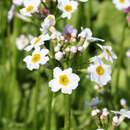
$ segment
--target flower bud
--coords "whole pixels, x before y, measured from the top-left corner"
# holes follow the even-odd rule
[[[120,101],[120,103],[122,106],[126,106],[126,100],[122,98]]]
[[[113,122],[112,123],[114,127],[117,126],[118,126],[119,122],[119,120],[117,116],[114,116],[113,118]]]
[[[60,36],[60,40],[62,40],[63,42],[64,38],[63,36],[62,36]]]
[[[63,53],[60,51],[58,51],[55,55],[55,59],[59,61],[63,58]]]
[[[65,50],[66,52],[70,52],[70,48],[68,46]]]
[[[95,110],[94,109],[91,113],[92,116],[97,116],[97,111]]]
[[[77,47],[76,46],[72,46],[70,50],[71,50],[72,53],[76,53],[77,51]]]
[[[55,53],[56,52],[60,51],[60,47],[58,46],[57,45],[54,49]]]
[[[78,46],[78,51],[81,52],[85,51],[84,50],[84,49],[81,45],[79,48]]]

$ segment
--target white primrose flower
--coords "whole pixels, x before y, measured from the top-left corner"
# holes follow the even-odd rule
[[[35,13],[38,9],[39,4],[40,6],[40,0],[24,0],[24,4],[25,8],[21,9],[20,12],[22,15],[27,16],[32,16],[32,13]]]
[[[29,42],[27,38],[23,35],[22,35],[16,39],[16,45],[19,50],[23,50],[28,44]]]
[[[13,0],[13,4],[18,5],[16,6],[21,6],[22,5],[24,0]]]
[[[46,41],[50,39],[50,36],[48,34],[42,35],[44,34],[40,35],[39,37],[34,37],[31,41],[31,45],[27,46],[24,50],[29,51],[34,48],[38,48],[40,45],[44,44],[44,41]]]
[[[105,59],[113,63],[113,59],[117,59],[117,57],[112,51],[112,47],[110,46],[103,46],[99,44],[97,44],[103,51],[103,52],[105,55]]]
[[[130,111],[129,111],[125,109],[121,109],[120,111],[112,111],[114,110],[110,111],[113,112],[115,114],[119,114],[129,119],[130,119]]]
[[[94,99],[93,97],[91,102],[87,102],[87,100],[85,103],[87,106],[88,107],[94,106],[102,102],[101,99],[100,101],[98,97],[95,98]]]
[[[82,32],[77,36],[80,37],[84,38],[88,41],[92,42],[99,41],[104,42],[104,40],[103,39],[99,39],[99,38],[92,37],[92,33],[90,29],[88,28],[83,29],[81,26],[81,28]]]
[[[41,64],[42,65],[46,64],[49,59],[49,58],[50,57],[46,56],[49,52],[49,50],[48,49],[44,49],[40,50],[40,46],[39,48],[36,48],[32,54],[30,57],[30,55],[26,57],[25,57],[23,61],[26,62],[27,66],[28,69],[32,71],[34,69],[39,69],[39,65]]]
[[[48,15],[44,20],[41,25],[42,28],[40,28],[40,32],[41,30],[43,34],[46,34],[47,33],[49,28],[52,26],[54,26],[56,22],[55,17],[54,15]]]
[[[71,17],[71,13],[75,12],[77,9],[78,3],[76,1],[64,0],[58,0],[58,7],[62,12],[63,10],[62,18],[68,17],[66,18],[70,19]]]
[[[60,90],[61,88],[61,92],[65,94],[71,94],[72,92],[72,90],[76,89],[78,87],[78,83],[80,80],[79,76],[74,73],[72,73],[72,68],[69,68],[62,71],[59,67],[56,67],[53,72],[54,79],[52,79],[49,83],[49,87],[51,87],[51,90],[54,92],[56,92]]]
[[[113,0],[113,2],[116,6],[117,9],[120,10],[127,8],[130,6],[130,1],[128,0]]]
[[[98,58],[95,58],[94,64],[91,64],[88,68],[88,72],[90,72],[90,77],[91,81],[94,81],[100,85],[106,85],[111,79],[111,70],[110,66],[103,63],[100,58],[96,57]]]

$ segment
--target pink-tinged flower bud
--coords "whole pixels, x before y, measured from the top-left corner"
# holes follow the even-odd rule
[[[68,46],[65,50],[66,52],[70,52],[70,48]]]
[[[91,113],[92,116],[97,116],[97,111],[95,110],[94,109]]]
[[[58,46],[57,45],[54,49],[55,53],[56,52],[60,51],[60,47]]]
[[[126,100],[122,98],[120,101],[120,103],[122,106],[126,106]]]
[[[55,54],[55,59],[59,61],[63,58],[63,53],[60,51]]]
[[[78,52],[77,51],[77,47],[76,46],[72,46],[71,48],[71,52],[74,53]]]
[[[114,116],[113,118],[113,122],[112,123],[114,127],[118,126],[119,122],[119,120],[117,116]]]
[[[84,50],[84,49],[81,45],[79,48],[78,46],[78,51],[81,52],[85,51]]]

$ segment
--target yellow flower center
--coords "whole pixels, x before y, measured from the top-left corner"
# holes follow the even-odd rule
[[[52,23],[52,25],[55,25],[55,19],[51,16],[48,17],[49,20],[53,20]]]
[[[25,40],[22,40],[21,44],[24,46],[25,44]]]
[[[38,37],[34,43],[35,46],[42,38],[40,36],[39,39]]]
[[[59,78],[59,83],[64,86],[67,86],[69,82],[69,79],[67,75],[65,73],[64,75],[60,75]]]
[[[106,50],[107,54],[110,56],[112,56],[111,52],[107,49]]]
[[[39,54],[34,54],[32,58],[32,61],[34,64],[40,61],[41,57],[41,55]]]
[[[70,5],[66,5],[64,8],[65,11],[67,12],[71,12],[72,10],[72,6]]]
[[[51,20],[52,18],[52,16],[49,16],[48,19]]]
[[[97,65],[96,72],[99,76],[100,76],[104,74],[104,68],[99,65],[98,67]]]
[[[31,12],[34,8],[34,6],[30,5],[26,8],[26,12]]]
[[[126,1],[124,0],[119,0],[120,3],[124,3]]]

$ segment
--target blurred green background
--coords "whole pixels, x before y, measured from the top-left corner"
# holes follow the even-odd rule
[[[88,3],[81,3],[78,10],[72,16],[71,20],[62,20],[57,23],[56,26],[57,29],[62,30],[65,24],[69,24],[80,30],[81,26],[85,27],[90,26],[93,32],[93,36],[101,38],[105,40],[104,45],[111,45],[113,49],[117,56],[119,56],[121,52],[120,45],[124,43],[124,47],[120,64],[121,67],[119,75],[119,82],[117,87],[116,84],[116,78],[118,71],[118,62],[112,66],[113,71],[112,75],[112,79],[109,90],[107,85],[104,95],[94,90],[94,84],[89,79],[85,78],[85,74],[79,73],[81,78],[80,84],[78,88],[73,92],[72,97],[72,115],[71,113],[72,126],[71,130],[95,130],[97,127],[93,117],[91,115],[91,108],[86,107],[85,101],[89,101],[94,97],[98,96],[103,102],[97,106],[101,108],[107,107],[109,111],[110,110],[118,110],[121,108],[120,103],[120,98],[125,98],[129,107],[130,105],[130,90],[129,92],[130,84],[130,60],[125,54],[126,50],[130,47],[130,28],[127,28],[125,32],[125,42],[121,43],[122,31],[125,21],[124,12],[117,10],[111,0],[92,0],[91,17],[91,21],[89,21],[88,11],[90,11],[88,7]],[[37,75],[36,71],[30,72],[26,67],[25,63],[23,63],[23,59],[27,54],[23,51],[17,50],[16,45],[16,38],[22,34],[26,35],[30,34],[34,36],[38,36],[40,27],[30,23],[27,23],[15,17],[10,23],[7,22],[7,18],[8,12],[12,4],[11,0],[0,0],[0,130],[33,130],[34,110],[35,105],[34,98],[35,82]],[[47,110],[47,103],[48,77],[43,68],[40,75],[40,82],[38,98],[38,111],[37,115],[38,123],[38,130],[42,130],[44,127],[46,116],[45,114]],[[51,126],[51,130],[62,130],[64,125],[64,99],[62,94],[58,93],[59,94],[54,95],[52,115]],[[79,62],[83,63],[87,63],[85,58],[88,57],[93,56],[101,50],[97,48],[95,43],[92,43],[89,47],[86,54],[82,60],[78,60],[74,63],[80,66]],[[118,130],[130,130],[130,120],[125,119],[117,129]],[[120,88],[117,93],[116,87]]]

